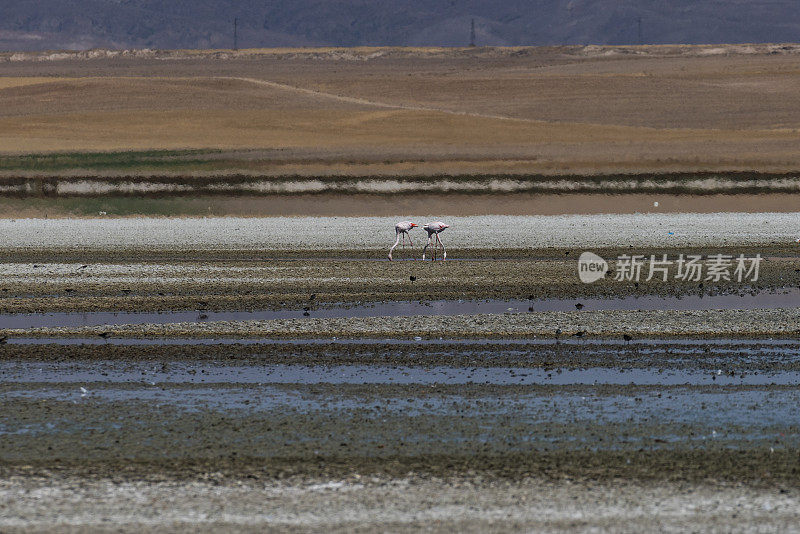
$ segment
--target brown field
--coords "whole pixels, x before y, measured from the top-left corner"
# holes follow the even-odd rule
[[[104,151],[195,148],[231,150],[250,169],[276,168],[283,173],[347,172],[404,174],[449,173],[529,173],[728,170],[786,171],[800,168],[800,93],[800,48],[756,45],[729,47],[579,47],[498,49],[337,49],[222,52],[170,52],[108,57],[109,53],[0,55],[0,154],[78,151]]]

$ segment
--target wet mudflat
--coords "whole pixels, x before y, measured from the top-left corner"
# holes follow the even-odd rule
[[[519,385],[712,385],[800,385],[800,371],[794,370],[800,364],[795,351],[781,351],[784,361],[776,364],[776,354],[770,352],[771,362],[755,351],[748,351],[749,360],[741,363],[731,356],[715,359],[700,368],[693,368],[689,361],[691,353],[683,352],[683,358],[670,362],[659,362],[657,356],[644,354],[637,365],[626,368],[588,365],[559,367],[530,365],[523,367],[496,366],[496,361],[473,367],[444,366],[433,360],[428,366],[376,365],[334,365],[258,363],[231,365],[224,362],[196,363],[126,363],[99,360],[87,365],[83,363],[61,363],[21,361],[0,361],[0,381],[5,383],[126,384],[174,385],[179,384],[233,384],[252,385],[275,384],[385,385],[408,384],[435,385],[479,384],[496,386]],[[714,361],[726,369],[707,369]],[[648,363],[660,363],[660,368],[646,367]],[[767,369],[759,369],[766,364]]]
[[[308,469],[321,459],[334,457],[348,469],[361,469],[375,459],[396,457],[415,460],[427,470],[440,468],[440,462],[462,461],[470,465],[484,454],[494,455],[501,466],[514,454],[535,462],[572,451],[594,455],[645,451],[658,457],[731,450],[746,456],[792,452],[800,443],[796,406],[800,401],[800,344],[795,341],[757,342],[732,340],[714,345],[678,341],[659,345],[610,343],[579,344],[383,343],[377,341],[364,343],[121,347],[109,345],[60,346],[3,346],[0,376],[2,412],[0,454],[6,463],[58,462],[101,465],[127,459],[139,462],[191,462],[244,459],[248,465],[294,459],[295,469]],[[731,474],[726,468],[709,464],[704,467],[723,479]],[[610,476],[625,467],[611,462],[599,476]],[[580,470],[586,458],[581,456],[561,469]],[[36,358],[37,349],[56,357]],[[653,467],[656,475],[665,476],[664,468]]]
[[[307,530],[373,530],[377,524],[412,530],[437,522],[444,529],[568,528],[577,524],[610,528],[618,519],[647,528],[707,525],[789,525],[800,508],[797,407],[800,403],[799,261],[782,225],[790,218],[747,216],[742,232],[715,240],[738,216],[712,217],[519,219],[525,226],[517,241],[470,249],[466,233],[453,238],[452,262],[385,261],[384,236],[374,231],[350,243],[353,220],[325,220],[323,227],[294,227],[280,248],[258,250],[275,221],[204,221],[178,225],[179,237],[163,231],[172,220],[70,222],[85,248],[65,247],[72,235],[56,224],[8,225],[13,246],[3,253],[0,315],[0,393],[0,530],[46,528],[57,523],[67,528],[195,530],[258,530],[266,525]],[[765,258],[758,282],[617,282],[607,278],[586,286],[575,276],[579,248],[598,237],[589,231],[596,221],[602,231],[619,230],[594,250],[610,260],[643,243],[642,254],[760,254]],[[642,517],[639,495],[648,492],[663,503],[646,518]],[[157,501],[158,515],[141,513],[141,497]],[[532,517],[535,506],[561,512]],[[286,249],[288,241],[304,243],[302,251]],[[45,498],[52,513],[33,500]]]
[[[681,254],[708,257],[716,254],[762,256],[758,280],[739,282],[734,278],[677,280],[674,264],[668,282],[657,276],[648,280],[647,264],[643,267],[640,280],[616,280],[616,257],[632,253],[630,248],[591,248],[609,261],[609,275],[593,284],[582,284],[577,275],[579,249],[453,249],[445,262],[401,260],[389,262],[383,250],[370,250],[371,259],[364,256],[364,251],[282,251],[274,252],[230,251],[211,249],[184,253],[134,250],[20,250],[0,259],[0,327],[111,324],[122,324],[123,320],[154,323],[195,321],[274,319],[300,317],[307,310],[312,318],[482,313],[500,314],[510,311],[567,311],[580,301],[586,310],[647,309],[679,310],[781,308],[797,307],[800,272],[797,243],[790,246],[746,246],[643,248],[634,252],[648,258],[668,254],[673,262]],[[63,320],[25,322],[24,314],[58,314]],[[172,317],[157,312],[173,312]]]
[[[791,528],[798,519],[800,492],[794,472],[799,468],[800,342],[791,339],[645,340],[631,343],[602,340],[351,340],[297,339],[183,343],[179,340],[135,344],[93,343],[0,344],[0,529],[13,532],[61,527],[67,531],[261,531],[266,528],[330,532],[448,530],[480,532],[526,528],[555,531],[585,529],[679,530],[708,526],[736,529]]]
[[[54,461],[72,463],[103,463],[125,458],[153,462],[245,458],[255,464],[288,457],[296,459],[299,470],[323,458],[337,458],[358,471],[369,458],[413,457],[434,470],[446,459],[476,461],[484,454],[498,455],[498,463],[510,455],[537,456],[575,451],[583,453],[636,452],[643,448],[652,454],[669,456],[687,452],[734,449],[745,453],[794,451],[800,443],[800,430],[796,425],[796,407],[800,397],[795,388],[655,387],[632,386],[551,388],[525,387],[418,385],[357,387],[338,385],[334,393],[329,386],[236,386],[110,385],[88,382],[83,385],[4,386],[3,407],[9,414],[2,426],[4,459],[11,462],[35,462],[45,453]],[[619,474],[621,466],[610,464],[603,475]],[[716,473],[723,478],[732,473]]]
[[[521,313],[539,311],[574,311],[577,303],[586,310],[687,310],[742,309],[770,309],[793,308],[800,305],[800,288],[784,288],[772,291],[756,291],[745,294],[665,296],[657,295],[630,296],[622,298],[563,298],[516,300],[503,300],[497,299],[475,300],[393,301],[389,302],[332,306],[325,305],[293,309],[265,310],[216,311],[104,312],[55,312],[36,314],[0,314],[0,324],[3,328],[18,329],[41,327],[72,327],[110,325],[157,324],[215,321],[252,321],[309,317],[326,318],[349,317],[408,317],[418,315],[451,315],[493,313]]]

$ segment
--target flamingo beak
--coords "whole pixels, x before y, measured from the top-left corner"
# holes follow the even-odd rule
[[[418,225],[414,223],[411,223],[411,227],[414,228],[414,227],[418,227]]]

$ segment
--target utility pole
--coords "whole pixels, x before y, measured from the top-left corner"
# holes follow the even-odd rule
[[[473,17],[471,20],[471,25],[470,42],[469,46],[471,47],[475,47],[476,46],[475,41],[475,21]]]
[[[640,15],[637,20],[638,26],[638,41],[640,45],[643,45],[642,22],[642,18]]]
[[[238,50],[238,18],[234,18],[234,31],[233,50],[236,51]]]

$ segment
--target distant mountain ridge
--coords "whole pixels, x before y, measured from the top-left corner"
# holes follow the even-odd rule
[[[492,2],[473,0],[293,0],[28,0],[16,1],[0,0],[0,50],[88,49],[94,47],[123,48],[231,48],[233,44],[233,20],[238,19],[238,46],[244,48],[280,46],[434,45],[463,46],[470,42],[470,21],[474,18],[476,45],[642,44],[676,44],[770,42],[800,42],[800,4],[795,0],[511,0]]]

